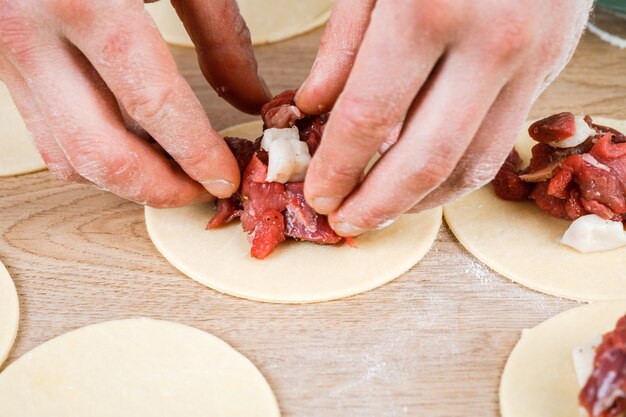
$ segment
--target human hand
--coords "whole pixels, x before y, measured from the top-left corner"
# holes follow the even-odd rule
[[[93,1],[89,0],[0,0],[0,77],[7,85],[48,167],[59,178],[70,181],[88,182],[131,200],[157,207],[181,206],[192,201],[207,200],[213,196],[228,197],[238,188],[240,175],[237,164],[228,147],[211,125],[200,103],[180,73],[166,45],[140,0]],[[258,74],[248,31],[234,0],[176,0],[174,4],[196,44],[201,68],[207,79],[220,94],[241,110],[255,113],[271,96]]]
[[[498,0],[337,0],[311,73],[296,96],[296,104],[306,113],[318,113],[334,109],[326,126],[322,143],[310,164],[305,182],[305,195],[311,206],[321,213],[328,214],[331,224],[339,235],[352,236],[387,225],[404,212],[421,210],[441,205],[485,184],[495,175],[508,154],[535,98],[559,73],[571,57],[583,30],[592,1]],[[378,150],[384,155],[363,179],[364,168]]]

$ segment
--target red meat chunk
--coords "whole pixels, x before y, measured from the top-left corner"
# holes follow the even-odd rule
[[[518,168],[521,163],[521,159],[515,149],[513,149],[507,158],[507,159],[494,179],[492,183],[494,184],[496,194],[501,198],[506,200],[519,201],[526,200],[529,196],[532,190],[532,184],[529,183],[522,180],[518,174]]]
[[[238,200],[235,196],[227,199],[218,199],[216,203],[216,213],[212,219],[209,222],[206,228],[207,230],[216,228],[226,223],[228,223],[241,216],[242,210],[238,209],[240,205]]]
[[[287,203],[285,215],[286,221],[286,232],[287,236],[297,239],[311,241],[320,244],[334,244],[339,243],[342,239],[333,230],[328,223],[326,216],[320,215],[313,210],[307,203],[304,196],[304,185],[302,182],[286,184],[286,189]]]
[[[275,128],[288,128],[294,126],[297,120],[303,117],[302,113],[295,105],[294,98],[297,90],[287,90],[277,96],[269,102],[264,105],[261,110],[261,114],[264,124],[264,129]]]
[[[581,202],[587,211],[609,220],[621,213],[626,213],[626,200],[624,187],[617,175],[606,165],[600,163],[591,154],[575,155],[568,158],[561,164],[561,168],[555,177],[551,179],[547,193],[557,198],[566,199],[569,195],[570,182],[574,181],[581,194]]]
[[[225,140],[236,159],[240,170],[240,172],[244,172],[249,163],[253,156],[260,148],[260,139],[255,142],[240,138],[234,137],[226,137]]]
[[[618,322],[614,330],[604,335],[602,342],[596,350],[594,361],[594,369],[592,374],[579,395],[579,402],[587,411],[591,417],[621,417],[626,410],[626,317],[622,317]]]
[[[549,184],[545,182],[537,184],[534,188],[529,197],[530,199],[534,200],[539,208],[553,216],[565,219],[569,218],[567,213],[565,200],[551,196],[547,191]]]
[[[530,136],[538,142],[545,143],[564,140],[574,135],[576,131],[575,124],[575,115],[569,112],[565,112],[556,114],[540,120],[531,125],[528,130]]]
[[[509,200],[523,200],[527,198],[533,199],[541,209],[556,217],[572,220],[591,213],[613,221],[624,221],[626,217],[626,139],[623,134],[611,128],[592,124],[591,118],[586,116],[585,121],[598,132],[578,146],[562,149],[552,147],[545,143],[539,143],[533,147],[531,161],[529,167],[520,171],[515,160],[507,159],[493,182],[497,196]],[[529,129],[536,139],[545,140],[550,135],[550,142],[567,130],[569,116],[564,113],[541,120],[534,124],[535,129]]]
[[[285,234],[284,217],[279,211],[270,209],[263,212],[263,216],[254,216],[254,228],[251,230],[247,230],[249,234],[249,241],[251,244],[251,255],[258,259],[265,259],[281,242],[285,240]]]

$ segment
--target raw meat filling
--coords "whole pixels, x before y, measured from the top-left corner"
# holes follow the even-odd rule
[[[268,170],[268,154],[261,147],[261,137],[254,142],[232,137],[225,138],[237,160],[242,174],[242,184],[240,190],[231,198],[218,200],[214,217],[209,221],[207,229],[213,229],[239,218],[251,244],[251,256],[264,260],[286,237],[323,244],[336,244],[344,240],[332,230],[326,217],[315,212],[307,203],[304,197],[303,182],[293,182],[284,184],[266,181]],[[290,90],[281,93],[263,107],[261,113],[264,123],[264,129],[276,128],[281,129],[297,126],[301,140],[307,144],[311,155],[316,151],[321,139],[327,115],[313,116],[304,114],[294,105],[295,90]]]
[[[626,411],[626,317],[622,317],[618,322],[615,329],[603,336],[601,344],[597,347],[593,367],[593,372],[579,395],[580,405],[585,408],[591,417],[622,417]]]
[[[577,120],[572,113],[561,113],[541,120],[532,124],[529,129],[530,136],[539,143],[532,148],[532,156],[529,167],[520,170],[521,159],[514,149],[493,181],[496,194],[502,199],[519,201],[529,199],[533,199],[539,208],[556,217],[573,220],[588,214],[595,214],[607,220],[623,222],[626,218],[626,137],[614,129],[594,124],[589,116]],[[561,148],[558,144],[573,140],[574,146]],[[577,133],[576,125],[584,124]]]

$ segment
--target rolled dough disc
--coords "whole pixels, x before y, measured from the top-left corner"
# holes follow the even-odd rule
[[[511,354],[505,366],[500,386],[500,405],[502,417],[579,417],[578,395],[580,391],[572,357],[573,349],[591,342],[598,336],[615,328],[618,319],[626,313],[626,301],[608,301],[581,306],[564,312],[548,320],[529,330],[524,330],[520,339]]]
[[[258,369],[247,359],[223,341],[198,329],[171,322],[143,318],[112,321],[85,327],[53,339],[34,349],[7,367],[0,377],[0,416],[57,417],[80,416],[103,417],[171,416],[204,417],[208,416],[235,417],[247,416],[278,417],[280,412],[272,390]]]
[[[505,201],[496,196],[491,184],[444,208],[445,218],[452,231],[464,247],[480,260],[497,272],[512,280],[537,291],[565,298],[588,302],[602,300],[626,299],[626,270],[623,265],[626,257],[626,247],[604,252],[583,254],[558,242],[572,222],[553,217],[540,210],[533,201],[519,202]],[[525,131],[519,137],[516,147],[525,163],[530,161],[530,150],[535,143]],[[626,132],[626,122],[597,117],[593,121]]]
[[[30,137],[29,133],[20,115],[13,102],[8,90],[4,84],[0,81],[0,177],[24,174],[40,171],[46,168],[46,167]]]
[[[19,305],[18,296],[14,284],[5,267],[0,262],[0,366],[5,361],[12,347],[17,335],[19,320]]]
[[[324,24],[329,19],[333,0],[238,0],[240,11],[250,29],[253,45],[259,45],[281,41],[307,32]],[[194,46],[178,16],[168,0],[145,5],[152,17],[167,43],[190,48]]]
[[[155,209],[147,207],[145,211],[147,228],[153,242],[166,259],[182,272],[197,281],[216,290],[239,297],[260,301],[282,303],[303,303],[323,301],[341,298],[367,291],[387,283],[407,271],[427,253],[435,239],[441,223],[442,212],[439,208],[415,215],[404,215],[388,228],[366,234],[357,239],[358,250],[345,245],[337,246],[319,245],[308,242],[287,241],[283,243],[266,259],[261,261],[250,257],[250,247],[240,223],[236,222],[216,230],[206,231],[205,227],[214,212],[214,204],[203,204],[174,209]],[[223,136],[237,136],[252,139],[260,135],[263,125],[259,122],[252,122],[222,131]]]

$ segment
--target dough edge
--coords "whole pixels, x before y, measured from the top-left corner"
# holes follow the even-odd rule
[[[0,317],[0,367],[7,358],[12,348],[17,336],[19,325],[20,312],[18,295],[14,284],[5,266],[0,261],[0,313],[6,313],[7,317]]]

